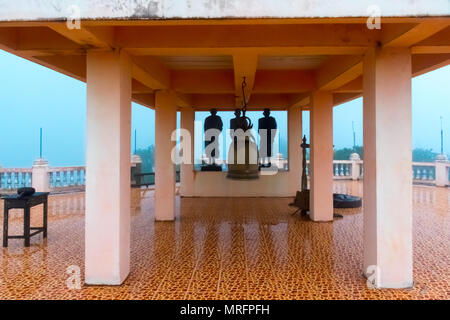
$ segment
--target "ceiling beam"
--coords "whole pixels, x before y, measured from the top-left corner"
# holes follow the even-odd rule
[[[57,55],[55,56],[45,56],[33,57],[35,58],[34,62],[71,77],[84,82],[86,81],[86,67],[87,69],[86,60],[86,56],[82,55],[75,55],[71,56],[69,55],[61,56]]]
[[[416,24],[410,25],[404,25],[402,29],[399,29],[397,26],[398,31],[387,34],[386,33],[382,42],[383,47],[409,47],[428,38],[444,29],[450,25],[450,22],[445,20],[436,20],[434,21],[428,21]]]
[[[76,43],[62,35],[49,28],[45,27],[38,27],[34,28],[17,28],[17,46],[16,50],[23,51],[37,51],[51,53],[57,53],[65,51],[71,52],[82,49],[78,43]]]
[[[255,82],[253,90],[254,93],[298,93],[310,91],[315,88],[315,73],[311,70],[256,70]]]
[[[418,76],[445,66],[450,64],[450,51],[449,53],[437,54],[420,54],[412,55],[412,77]]]
[[[0,45],[16,50],[18,49],[18,29],[16,28],[0,28]]]
[[[171,70],[171,88],[179,92],[197,94],[231,94],[236,95],[236,80],[233,70]],[[315,88],[314,77],[314,72],[310,70],[257,70],[255,73],[254,84],[252,94],[257,93],[266,94],[307,92]]]
[[[353,24],[317,25],[297,24],[289,25],[220,25],[200,26],[196,25],[186,26],[150,26],[116,27],[116,44],[123,48],[211,48],[234,48],[239,47],[244,48],[265,47],[269,46],[276,47],[366,47],[375,45],[380,34],[378,30],[368,30],[365,25]]]
[[[156,90],[157,89],[170,89],[170,71],[158,58],[149,56],[147,57],[133,57],[132,77],[140,82],[149,88]]]
[[[445,66],[450,65],[450,53],[446,53],[442,54],[412,54],[412,77],[415,77],[437,69]],[[363,88],[363,84],[362,75],[336,89],[332,91],[335,93],[341,93],[344,95],[336,95],[341,98],[347,96],[343,94],[358,93],[362,93]]]
[[[289,96],[285,94],[260,94],[254,93],[250,99],[249,104],[249,109],[258,109],[260,110],[264,108],[268,108],[280,110],[281,109],[286,109],[290,106]]]
[[[339,87],[356,78],[362,74],[363,69],[362,60],[362,56],[337,56],[329,59],[316,73],[316,84],[318,90],[333,90]]]
[[[154,109],[155,105],[155,94],[153,93],[136,93],[134,87],[133,88],[132,100],[137,103],[143,105],[152,109]],[[185,108],[191,108],[192,106],[192,97],[189,95],[180,94],[175,92],[169,89],[169,93],[175,97],[176,103],[178,107]]]
[[[236,101],[236,105],[243,105],[244,99],[242,90],[242,86],[244,78],[245,78],[246,85],[245,89],[246,101],[247,103],[250,99],[254,85],[255,79],[255,75],[257,67],[258,61],[258,56],[255,54],[233,54],[234,80],[234,84]]]
[[[310,92],[305,92],[307,93],[293,94],[289,95],[289,107],[298,107],[303,108],[309,105],[310,103]]]
[[[113,47],[114,41],[114,27],[84,27],[83,22],[80,29],[69,29],[66,24],[66,22],[48,22],[48,27],[59,34],[72,41],[87,49],[96,48],[109,48]]]
[[[197,110],[208,110],[212,108],[215,108],[219,110],[226,110],[231,111],[240,106],[236,106],[234,94],[194,94],[192,97],[192,106]],[[265,108],[270,108],[273,110],[286,110],[289,106],[289,99],[288,95],[280,94],[258,94],[254,93],[249,102],[248,110],[261,110]]]
[[[70,50],[71,54],[67,52],[63,55],[54,55],[55,51],[59,51],[53,48],[52,52],[44,52],[37,50],[24,49],[27,45],[27,39],[21,38],[22,30],[19,28],[9,27],[3,28],[0,28],[0,49],[38,64],[81,81],[86,81],[86,59],[83,52],[79,52],[79,50]],[[53,38],[52,31],[45,27],[42,27],[43,34],[43,38],[48,39],[48,37]],[[57,41],[63,42],[67,45],[67,40],[57,34]],[[35,32],[34,36],[38,36]],[[43,31],[45,30],[50,32]]]
[[[247,47],[222,47],[218,48],[202,47],[198,48],[186,47],[179,47],[159,48],[155,47],[139,48],[125,48],[130,54],[138,56],[154,55],[159,56],[175,56],[179,55],[186,56],[219,56],[239,54],[246,54],[251,53],[261,55],[288,56],[305,55],[362,55],[367,50],[367,46],[295,46],[283,47],[279,46]]]
[[[173,92],[176,98],[176,102],[179,108],[192,108],[193,104],[193,100],[192,95],[180,93],[178,92]]]
[[[207,110],[211,108],[221,109],[232,110],[236,108],[235,103],[235,99],[234,94],[193,94],[192,97],[192,103],[193,107],[197,110]]]
[[[433,53],[437,54],[442,53],[450,53],[450,26],[447,27],[420,42],[415,44],[411,49],[412,53],[421,54]]]
[[[171,70],[171,85],[173,90],[184,93],[213,94],[223,94],[226,93],[235,95],[234,75],[233,70]]]
[[[155,103],[155,99],[154,94],[148,93],[133,93],[132,96],[133,103],[134,102],[149,108],[154,109]]]
[[[420,46],[415,46],[411,48],[411,52],[414,54],[439,54],[450,53],[450,45],[434,45],[428,46],[418,45]]]
[[[333,105],[336,106],[340,105],[358,98],[362,96],[362,92],[358,93],[334,93],[333,96]]]
[[[142,83],[135,79],[132,79],[132,92],[138,94],[152,93],[155,91]]]
[[[2,27],[0,30],[0,46],[7,47],[6,51],[13,51],[16,55],[29,57],[43,55],[79,55],[84,53],[81,47],[77,44],[54,31],[46,27],[25,28],[9,27]]]
[[[335,93],[355,93],[362,92],[362,86],[363,80],[362,75],[334,90],[332,91]]]

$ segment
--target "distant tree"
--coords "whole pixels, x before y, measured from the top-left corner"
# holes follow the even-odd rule
[[[413,148],[412,158],[414,162],[431,162],[435,161],[437,154],[438,153],[433,152],[432,149],[416,148],[414,150]]]
[[[358,153],[361,159],[362,161],[364,157],[364,150],[363,146],[356,146],[355,148],[355,152]]]
[[[353,153],[353,149],[351,148],[341,148],[343,149],[338,149],[334,150],[334,160],[347,160],[349,159],[351,154]]]
[[[336,149],[334,152],[334,160],[349,160],[350,156],[352,153],[356,153],[359,154],[361,159],[363,159],[363,147],[361,146],[357,146],[354,148],[348,148]]]
[[[141,170],[146,173],[151,172],[153,171],[154,163],[154,150],[155,150],[153,145],[152,145],[145,149],[137,149],[136,152],[141,158],[142,160],[142,166]]]
[[[412,158],[414,162],[432,162],[436,160],[437,153],[432,151],[432,149],[414,148],[412,154]],[[362,160],[364,155],[362,146],[356,146],[355,149],[351,148],[347,148],[337,149],[334,152],[334,160],[348,160],[351,154],[355,152],[359,154]]]
[[[431,162],[435,161],[437,154],[430,149],[418,148],[414,148],[412,155],[413,161],[418,162]],[[351,148],[347,148],[337,149],[334,152],[334,160],[348,160],[351,154],[355,152],[359,154],[361,159],[363,159],[363,146],[356,146],[355,149]]]

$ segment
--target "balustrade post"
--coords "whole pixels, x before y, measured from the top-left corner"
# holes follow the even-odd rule
[[[447,168],[448,162],[447,157],[444,155],[438,155],[435,162],[435,183],[437,187],[446,187],[448,183],[449,185],[448,178]]]
[[[4,173],[0,170],[0,189],[3,189],[7,187],[5,186],[4,185],[4,178],[6,178],[6,174]]]
[[[38,159],[34,161],[32,169],[32,187],[38,192],[49,192],[50,190],[49,178],[48,176],[49,168],[48,161],[47,161],[43,159]]]
[[[354,181],[358,180],[360,176],[360,157],[358,153],[352,153],[348,159],[352,161],[351,166],[351,179]]]
[[[141,183],[141,176],[135,176],[136,174],[140,174],[142,169],[142,160],[140,156],[136,154],[132,154],[134,155],[131,155],[131,185],[138,185],[138,187]]]

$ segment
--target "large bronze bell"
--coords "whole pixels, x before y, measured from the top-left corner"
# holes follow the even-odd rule
[[[230,146],[228,154],[228,171],[227,178],[241,180],[255,179],[259,178],[258,153],[258,149],[255,138],[251,135],[251,130],[253,126],[250,118],[246,116],[247,104],[245,93],[246,82],[244,76],[242,85],[243,107],[235,111],[236,118],[230,122],[230,129],[233,130],[233,141]],[[242,111],[242,116],[240,115]]]
[[[239,180],[257,179],[259,178],[258,157],[258,150],[257,145],[252,138],[246,137],[245,136],[245,140],[240,142],[235,138],[233,142],[230,146],[228,154],[228,171],[227,178]]]

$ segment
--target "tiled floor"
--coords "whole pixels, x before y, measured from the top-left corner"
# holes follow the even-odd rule
[[[132,261],[131,274],[121,287],[83,286],[81,290],[67,288],[66,281],[69,277],[65,270],[72,265],[84,268],[84,193],[50,196],[49,209],[49,238],[43,242],[41,236],[33,237],[31,248],[23,248],[23,240],[10,240],[10,246],[0,252],[0,299],[251,299],[431,299],[450,299],[450,189],[414,186],[414,288],[407,290],[368,290],[362,275],[362,210],[341,210],[345,217],[332,223],[315,223],[289,215],[292,209],[286,205],[293,199],[276,198],[204,199],[177,199],[181,212],[174,223],[153,221],[153,192],[133,190],[132,227]],[[335,186],[336,192],[361,194],[362,184],[355,182],[338,182]],[[10,229],[20,234],[22,222],[20,213],[14,213]],[[40,209],[34,211],[33,221],[40,222]]]

